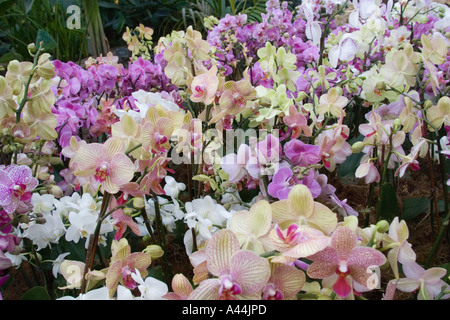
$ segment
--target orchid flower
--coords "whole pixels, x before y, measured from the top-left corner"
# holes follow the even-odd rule
[[[273,258],[272,261],[283,262],[293,262],[300,258],[305,258],[323,250],[329,245],[330,238],[324,235],[321,231],[311,227],[303,225],[291,224],[287,229],[283,230],[277,225],[275,227],[270,233],[270,238],[276,250],[282,253],[282,256]]]
[[[353,39],[351,34],[348,33],[343,35],[339,41],[338,45],[334,46],[330,49],[328,54],[331,66],[334,68],[336,68],[339,60],[345,62],[353,60],[358,50],[358,46],[357,42]]]
[[[319,202],[315,202],[310,190],[304,185],[300,184],[294,186],[289,193],[287,199],[277,201],[271,204],[274,223],[278,224],[282,230],[287,229],[291,224],[295,224],[299,226],[306,225],[321,231],[327,235],[334,231],[337,224],[337,216],[327,207]]]
[[[193,94],[190,97],[191,101],[196,102],[201,102],[208,105],[214,102],[219,83],[219,80],[217,76],[218,69],[215,65],[205,73],[195,76],[192,80],[189,87]]]
[[[292,266],[280,264],[276,264],[273,268],[271,276],[268,281],[268,282],[263,291],[262,300],[296,300],[296,295],[301,289],[306,282],[306,278],[304,273],[300,270]]]
[[[148,121],[143,125],[142,130],[142,146],[144,150],[154,152],[152,153],[163,152],[167,152],[170,148],[170,139],[172,134],[174,130],[174,125],[172,119],[165,117],[156,118],[155,121]]]
[[[247,102],[255,98],[256,96],[256,91],[250,82],[246,79],[242,79],[238,81],[227,81],[224,85],[224,90],[219,99],[220,111],[208,123],[213,123],[226,116],[234,116],[238,114],[244,110]]]
[[[303,167],[307,167],[311,165],[317,164],[321,159],[319,155],[320,150],[319,146],[307,144],[302,142],[302,141],[297,139],[293,139],[284,145],[284,150],[285,154],[294,165]]]
[[[195,290],[189,295],[188,299],[197,300],[227,300],[231,300],[260,295],[266,284],[270,276],[270,266],[267,260],[250,251],[241,250],[238,240],[233,232],[229,230],[220,230],[207,242],[205,250],[208,270],[215,278],[203,280]]]
[[[384,234],[383,238],[383,242],[386,248],[392,248],[389,252],[387,256],[392,269],[397,280],[399,278],[399,274],[397,261],[403,264],[410,264],[416,261],[416,255],[412,248],[411,244],[407,240],[409,236],[409,232],[407,224],[404,220],[400,221],[396,216],[390,225],[388,234]]]
[[[292,171],[289,167],[283,167],[278,170],[274,174],[271,181],[268,186],[268,192],[272,197],[280,199],[287,199],[289,193],[293,186],[300,183],[298,179],[294,175]]]
[[[167,284],[159,280],[152,277],[146,277],[144,281],[141,273],[137,268],[134,273],[131,273],[131,276],[136,283],[140,285],[137,286],[141,294],[141,299],[148,300],[165,300],[164,295],[168,294],[168,288]]]
[[[317,114],[322,115],[327,113],[340,118],[345,117],[346,113],[345,113],[344,109],[348,102],[348,99],[342,95],[342,91],[335,87],[331,87],[327,93],[322,95],[319,100],[319,104],[317,107]]]
[[[407,278],[400,278],[397,283],[397,289],[406,292],[412,292],[419,289],[418,300],[428,300],[433,299],[440,294],[444,287],[448,291],[450,286],[441,279],[447,274],[447,270],[443,268],[435,267],[426,270],[415,262],[406,264],[402,265],[402,269]],[[450,294],[446,294],[441,299],[449,299]]]
[[[260,200],[251,206],[250,210],[238,211],[233,214],[228,224],[227,229],[234,232],[243,250],[249,250],[258,254],[262,254],[271,250],[273,250],[268,240],[268,235],[272,225],[272,212],[270,204],[265,200]]]
[[[426,110],[426,114],[428,119],[434,127],[435,128],[428,127],[430,131],[434,131],[434,128],[439,130],[443,125],[450,125],[450,98],[447,96],[445,96],[440,98],[437,104],[433,106]]]
[[[117,229],[115,236],[115,240],[119,240],[123,235],[128,226],[133,233],[139,236],[140,235],[140,231],[137,224],[133,219],[133,218],[129,216],[124,213],[123,209],[118,209],[113,211],[111,215],[113,219],[113,223]],[[113,209],[117,207],[118,203],[113,195],[110,202],[108,206],[108,211]]]
[[[333,290],[342,298],[347,297],[353,289],[347,281],[348,276],[365,288],[371,275],[370,267],[383,265],[386,259],[384,255],[377,250],[367,247],[361,247],[357,245],[357,241],[356,234],[348,227],[343,226],[338,228],[332,233],[330,246],[307,258],[313,261],[307,270],[308,277],[322,279],[337,275],[339,276],[333,286]]]
[[[236,183],[242,180],[248,173],[246,167],[248,161],[250,157],[250,147],[245,144],[240,144],[237,154],[231,153],[224,156],[221,161],[221,167],[229,176],[229,181],[232,183]]]
[[[133,277],[133,273],[139,272],[142,277],[147,276],[147,269],[151,263],[152,260],[150,254],[139,252],[131,253],[131,248],[126,239],[122,238],[119,242],[115,240],[112,248],[113,254],[110,265],[106,274],[106,287],[108,288],[110,297],[112,297],[119,283],[130,289],[133,289],[137,287],[135,279]]]
[[[123,141],[118,138],[111,137],[103,144],[95,143],[83,145],[78,149],[76,156],[77,167],[74,175],[82,177],[89,177],[92,185],[95,186],[101,185],[101,189],[109,193],[114,194],[118,192],[121,186],[131,181],[134,175],[135,169],[134,164],[125,153],[125,145]]]
[[[305,137],[310,137],[312,134],[310,127],[307,124],[307,120],[305,116],[299,112],[295,106],[291,105],[289,108],[289,114],[287,115],[283,118],[283,122],[290,128],[292,128],[292,132],[291,139],[296,139],[302,134],[302,132]]]
[[[18,207],[22,201],[26,201],[31,199],[31,191],[35,189],[38,184],[38,180],[33,177],[30,167],[23,165],[19,165],[12,164],[4,168],[0,168],[0,204],[7,213],[12,214]]]

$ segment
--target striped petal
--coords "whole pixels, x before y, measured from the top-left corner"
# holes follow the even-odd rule
[[[93,143],[91,144],[81,145],[76,155],[77,170],[81,171],[86,171],[94,169],[103,162],[106,157],[106,149],[104,145],[97,143]]]
[[[182,274],[177,274],[173,277],[172,282],[172,287],[175,293],[179,295],[180,297],[185,298],[186,298],[192,293],[193,289],[191,284],[187,278]]]
[[[308,224],[320,230],[326,234],[330,234],[336,229],[337,221],[337,215],[324,205],[318,202],[314,202],[314,207],[312,215],[308,219]]]
[[[289,201],[286,199],[282,200],[281,200],[271,203],[272,213],[272,218],[274,223],[279,224],[279,225],[282,229],[286,229],[290,224],[297,222],[289,207]]]
[[[328,246],[330,240],[326,237],[321,237],[319,238],[314,238],[303,241],[295,246],[291,249],[283,253],[283,254],[287,256],[299,258],[306,257],[310,256],[324,249]]]
[[[243,250],[234,254],[231,259],[231,273],[232,279],[238,283],[242,290],[242,295],[248,295],[256,293],[264,288],[270,276],[270,265],[267,260],[250,251]]]
[[[229,275],[231,263],[231,257],[240,249],[239,242],[235,235],[232,231],[227,230],[223,229],[225,230],[220,230],[214,234],[212,238],[208,241],[205,249],[208,263],[208,269],[212,274],[216,276],[220,276],[225,273]]]
[[[298,217],[309,217],[313,213],[314,207],[314,200],[312,195],[308,187],[302,184],[298,184],[293,187],[289,193],[288,198],[289,204],[293,214]]]
[[[150,255],[146,253],[138,252],[137,252],[130,254],[126,259],[126,264],[128,265],[131,270],[137,269],[140,271],[142,271],[146,269],[150,266],[152,260]]]
[[[264,235],[269,232],[272,222],[272,212],[270,204],[266,200],[261,200],[256,203],[251,207],[250,212],[250,224],[251,232],[255,237],[259,237]]]
[[[107,159],[112,159],[115,155],[124,153],[125,151],[125,146],[126,148],[124,141],[119,138],[115,137],[111,137],[104,143],[104,147],[106,151]]]
[[[306,280],[305,274],[300,270],[294,267],[287,265],[279,265],[275,270],[273,274],[273,281],[275,285],[283,294],[286,299],[296,294],[300,291]]]
[[[131,181],[134,175],[135,171],[135,167],[133,163],[130,158],[123,153],[117,154],[111,159],[110,166],[110,176],[111,182],[119,186],[121,186]]]
[[[221,281],[218,279],[208,279],[203,281],[202,281],[198,287],[188,296],[188,300],[218,300],[219,296],[218,292],[221,284]]]

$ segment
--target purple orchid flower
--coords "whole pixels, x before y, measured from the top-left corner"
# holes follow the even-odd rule
[[[285,154],[293,164],[299,166],[306,167],[310,165],[317,164],[321,159],[319,155],[320,149],[318,146],[306,144],[299,140],[295,139],[290,141],[285,144],[284,149]]]
[[[22,165],[19,166],[12,164],[4,169],[0,169],[0,204],[7,213],[13,213],[18,207],[20,202],[31,199],[31,192],[38,184],[38,180],[32,176],[32,171],[28,166]]]

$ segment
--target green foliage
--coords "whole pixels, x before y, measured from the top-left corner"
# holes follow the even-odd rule
[[[35,286],[27,291],[22,297],[21,300],[51,300],[51,298],[46,289],[47,288],[45,288],[41,286]]]
[[[430,204],[430,200],[427,198],[408,198],[410,199],[405,199],[403,203],[403,208],[402,212],[404,221],[405,220],[409,220],[414,219],[414,218],[428,210]]]
[[[82,25],[80,29],[69,29],[66,22],[70,15],[67,11],[67,7],[71,5],[81,5],[80,1],[76,0],[71,1],[65,0],[20,0],[16,1],[6,0],[0,0],[0,44],[0,62],[5,63],[14,59],[21,60],[21,61],[30,59],[27,49],[27,45],[43,39],[46,44],[46,51],[51,54],[55,59],[59,59],[65,61],[78,61],[87,56],[87,35],[86,30]]]
[[[204,24],[204,19],[210,16],[213,16],[220,19],[227,14],[234,14],[243,13],[247,14],[249,21],[261,21],[261,13],[265,13],[266,0],[158,0],[154,1],[142,0],[121,0],[117,2],[107,1],[98,1],[98,3],[104,24],[105,32],[110,42],[111,46],[123,45],[123,43],[117,35],[121,36],[127,26],[133,28],[137,26],[141,23],[145,26],[153,29],[155,42],[160,37],[165,36],[173,30],[184,30],[191,25],[195,29],[206,35],[206,28]]]
[[[381,187],[380,194],[378,201],[377,208],[377,220],[386,220],[390,222],[396,217],[400,217],[400,211],[397,196],[393,184],[389,182],[384,182]]]

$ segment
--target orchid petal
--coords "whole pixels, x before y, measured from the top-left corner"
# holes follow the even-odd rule
[[[225,229],[217,231],[214,235],[207,243],[206,248],[206,253],[208,261],[208,269],[213,275],[218,276],[224,273],[230,273],[230,263],[232,255],[240,249],[239,242],[233,232]]]
[[[259,291],[264,287],[270,276],[270,266],[268,260],[260,257],[253,252],[242,250],[233,255],[230,262],[231,271],[231,275],[234,281],[238,283],[242,290],[242,294],[246,295],[255,293]]]

